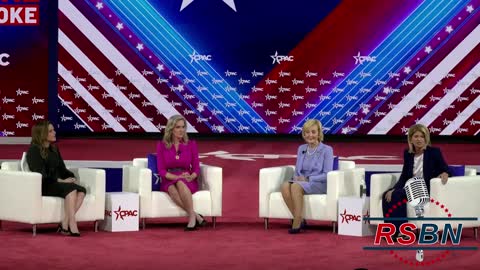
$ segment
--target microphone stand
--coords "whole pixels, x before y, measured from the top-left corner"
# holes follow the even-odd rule
[[[416,216],[418,218],[423,218],[424,212],[424,206],[422,205],[418,205],[414,207]],[[416,250],[416,260],[419,262],[423,262],[424,258],[424,253],[423,249],[420,249]]]

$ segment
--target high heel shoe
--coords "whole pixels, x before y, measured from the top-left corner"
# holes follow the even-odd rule
[[[73,237],[79,237],[81,236],[79,232],[77,233],[73,233],[70,229],[70,227],[68,227],[68,232],[67,230],[68,234],[66,235]]]
[[[307,224],[306,220],[304,218],[300,225],[300,229],[305,230],[306,230],[308,225]]]
[[[301,227],[297,228],[290,228],[288,231],[289,234],[297,234],[301,232]]]
[[[203,215],[199,214],[198,215],[202,218],[202,222],[201,222],[197,224],[199,227],[205,227],[207,225],[207,221],[205,219]]]
[[[60,223],[57,228],[57,232],[62,234],[64,235],[68,235],[70,233],[69,229],[64,229],[61,223]]]
[[[195,219],[195,223],[193,227],[190,227],[187,225],[184,230],[187,231],[192,231],[197,230],[197,222]]]

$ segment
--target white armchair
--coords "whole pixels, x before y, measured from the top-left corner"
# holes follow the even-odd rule
[[[304,196],[304,218],[312,220],[332,221],[333,229],[334,233],[336,228],[338,205],[338,198],[342,196],[360,196],[360,185],[364,184],[365,169],[361,168],[355,168],[355,163],[352,161],[339,161],[339,170],[329,172],[327,175],[327,194],[313,194]],[[261,169],[259,175],[259,216],[264,219],[265,229],[268,229],[269,218],[292,219],[293,217],[283,199],[280,189],[282,183],[291,179],[294,174],[295,166],[285,166],[265,168]]]
[[[65,201],[61,198],[41,195],[42,183],[41,174],[33,172],[24,172],[20,171],[20,162],[5,162],[1,164],[0,177],[0,223],[2,220],[33,224],[33,235],[36,236],[36,224],[59,223],[63,219],[64,213],[63,205]],[[105,170],[93,169],[79,168],[81,169],[69,169],[74,173],[80,184],[87,189],[87,194],[81,207],[76,215],[77,221],[95,221],[94,227],[96,232],[98,227],[98,221],[104,219],[105,203]]]
[[[187,216],[186,212],[175,204],[167,193],[160,191],[152,191],[152,171],[147,168],[147,158],[137,158],[133,160],[133,166],[128,165],[123,167],[123,191],[138,193],[140,198],[140,217],[142,221],[142,226],[145,230],[145,218],[172,217],[178,217]],[[201,164],[200,167],[199,186],[199,190],[192,195],[194,210],[203,216],[211,216],[214,229],[216,225],[216,217],[222,216],[222,184],[223,186],[222,168],[218,167]]]
[[[450,177],[446,185],[441,184],[441,180],[437,178],[432,179],[430,183],[430,197],[446,206],[444,209],[435,205],[427,204],[425,207],[424,217],[438,217],[447,218],[446,207],[453,217],[480,217],[480,198],[477,193],[480,189],[480,176],[476,174],[476,170],[471,168],[465,168],[465,176],[457,177]],[[370,189],[370,213],[371,217],[383,217],[382,200],[382,194],[387,190],[393,187],[400,177],[400,173],[392,174],[374,174],[371,176]],[[458,223],[462,223],[464,228],[474,228],[475,239],[477,236],[477,227],[480,226],[480,220],[470,221],[448,222],[456,228]],[[407,217],[416,217],[414,208],[408,205],[407,208]],[[428,221],[428,223],[433,223],[439,226],[441,230],[448,221]],[[415,221],[411,221],[418,226],[425,222]],[[377,225],[383,222],[375,220],[370,222]]]

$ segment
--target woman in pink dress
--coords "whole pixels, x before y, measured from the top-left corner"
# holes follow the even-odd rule
[[[174,115],[168,121],[165,130],[163,141],[158,143],[157,148],[157,163],[159,176],[163,179],[160,185],[160,190],[168,193],[172,199],[176,204],[187,212],[189,219],[185,231],[191,231],[196,229],[197,225],[204,226],[206,222],[203,216],[194,212],[193,207],[192,194],[199,190],[199,185],[197,179],[200,173],[199,159],[197,146],[195,141],[189,140],[186,131],[186,121],[184,117],[179,115]]]

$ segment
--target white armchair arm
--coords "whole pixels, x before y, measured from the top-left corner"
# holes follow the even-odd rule
[[[15,162],[3,162],[1,165],[1,170],[16,171],[21,171],[20,162],[19,162],[13,161]]]
[[[35,224],[41,219],[40,217],[42,206],[42,195],[41,191],[42,183],[42,178],[41,174],[32,172],[24,172],[0,170],[0,220],[7,220]]]
[[[280,189],[282,183],[292,178],[294,174],[294,168],[296,168],[293,165],[289,166],[282,166],[278,167],[262,168],[259,173],[259,217],[268,217],[269,211],[268,207],[269,207],[270,194],[273,192],[278,192]]]
[[[205,189],[209,190],[211,195],[212,207],[212,216],[218,216],[218,217],[222,216],[222,198],[223,182],[223,178],[222,174],[223,172],[222,168],[218,167],[201,164],[200,167],[200,173],[201,183],[203,183]]]
[[[105,171],[101,169],[81,168],[72,168],[68,170],[70,170],[74,173],[76,178],[79,180],[79,184],[87,189],[87,194],[92,194],[95,198],[94,216],[99,220],[104,220],[105,201],[106,183],[106,178]]]
[[[370,182],[370,215],[373,217],[383,217],[383,213],[381,201],[382,201],[382,196],[385,191],[391,188],[395,185],[399,178],[398,174],[372,174]],[[378,224],[380,221],[372,221],[373,224]]]
[[[148,217],[152,217],[152,174],[151,169],[134,166],[125,165],[127,166],[123,166],[122,189],[125,192],[133,192],[139,194],[139,200],[141,210],[140,215],[141,218]]]
[[[359,196],[360,186],[363,182],[365,174],[365,168],[355,168],[339,171],[330,171],[327,175],[327,205],[329,206],[327,209],[327,217],[331,220],[337,220],[338,202],[339,197],[346,196]]]
[[[480,189],[480,176],[464,176],[460,177],[450,177],[444,186],[439,178],[432,179],[430,183],[430,197],[445,205],[445,208],[430,206],[430,215],[434,217],[447,217],[445,210],[446,207],[453,217],[473,217],[480,218],[480,198],[477,193]],[[474,227],[479,226],[479,221],[461,221],[464,227]]]
[[[475,168],[465,168],[465,176],[476,176],[477,174],[477,172]]]

